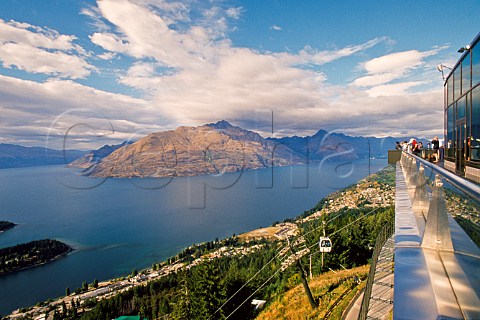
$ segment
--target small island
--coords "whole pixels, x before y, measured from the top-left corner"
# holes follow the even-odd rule
[[[1,233],[10,229],[11,229],[17,225],[12,222],[6,221],[0,221],[0,233]]]
[[[38,240],[10,247],[0,249],[0,275],[14,272],[46,263],[58,258],[73,250],[69,245],[56,240],[46,239],[44,240]]]

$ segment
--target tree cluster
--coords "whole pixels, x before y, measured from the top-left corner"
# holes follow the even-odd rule
[[[14,223],[7,221],[0,221],[0,232],[8,230],[16,226]]]
[[[30,267],[47,262],[55,258],[72,250],[72,248],[66,244],[56,240],[47,239],[45,240],[38,240],[10,247],[0,249],[0,275],[6,273],[17,271],[24,268]]]

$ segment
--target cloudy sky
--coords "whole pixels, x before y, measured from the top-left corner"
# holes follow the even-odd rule
[[[311,134],[321,129],[355,135],[379,136],[417,136],[429,138],[443,132],[443,80],[435,66],[441,63],[452,67],[459,57],[458,48],[470,43],[480,30],[480,0],[372,1],[281,1],[277,0],[225,1],[104,0],[96,1],[68,0],[1,0],[0,5],[0,143],[88,149],[140,137],[150,132],[171,129],[181,125],[199,125],[223,119],[266,136],[277,136]]]

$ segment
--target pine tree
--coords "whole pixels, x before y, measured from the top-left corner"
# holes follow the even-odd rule
[[[72,311],[72,315],[74,319],[77,317],[77,312],[75,304],[75,301],[73,300],[71,301]]]
[[[215,318],[223,318],[221,310],[214,314],[220,306],[225,297],[224,288],[223,288],[218,270],[211,262],[194,268],[192,272],[192,287],[191,294],[192,314],[194,319],[209,319],[215,314]]]
[[[177,293],[176,297],[176,301],[173,310],[173,319],[183,320],[184,319],[192,319],[191,305],[190,294],[189,281],[188,277],[189,275],[189,271],[183,271],[179,274],[180,282],[180,287]]]
[[[82,290],[84,291],[88,291],[88,285],[87,281],[84,281],[82,284]]]
[[[64,300],[62,300],[62,305],[61,303],[62,309],[62,316],[65,317],[67,316],[67,308]]]
[[[53,320],[60,320],[61,318],[59,314],[58,313],[57,309],[54,309],[53,318]]]

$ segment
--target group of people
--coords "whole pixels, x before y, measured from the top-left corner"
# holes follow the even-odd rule
[[[412,153],[418,156],[422,156],[423,144],[420,140],[417,142],[415,138],[411,138],[408,142],[406,141],[400,142],[396,141],[396,149],[400,149],[405,151],[409,153]],[[433,152],[426,155],[425,156],[429,161],[433,162],[437,162],[442,158],[440,142],[437,135],[428,143],[428,149],[433,149]]]

